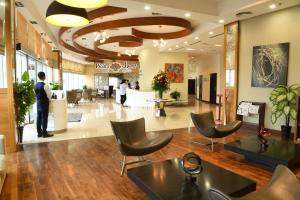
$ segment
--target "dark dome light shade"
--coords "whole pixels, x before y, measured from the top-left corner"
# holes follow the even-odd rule
[[[56,1],[53,1],[49,6],[46,13],[46,21],[50,24],[57,26],[70,27],[78,27],[83,26],[89,24],[89,21],[86,10],[83,8],[77,8],[65,5],[60,3]]]

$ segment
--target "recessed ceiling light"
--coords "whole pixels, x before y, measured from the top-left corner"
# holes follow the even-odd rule
[[[187,40],[186,42],[185,40],[184,44],[188,44]]]
[[[189,13],[185,13],[185,17],[191,17],[191,14]]]
[[[198,37],[193,38],[196,40],[197,40],[200,38]]]
[[[210,30],[209,35],[213,35],[215,33],[211,31]]]
[[[5,6],[5,2],[0,2],[0,6]]]
[[[224,23],[224,19],[220,19],[219,22],[220,23]]]
[[[169,48],[168,51],[171,51],[173,49]]]
[[[148,5],[147,5],[143,8],[146,10],[151,10],[151,7]]]
[[[178,45],[174,46],[177,48],[180,46]]]
[[[214,45],[217,47],[221,47],[223,45],[219,44]]]
[[[270,9],[275,9],[276,8],[276,4],[272,4],[270,5],[269,6]]]

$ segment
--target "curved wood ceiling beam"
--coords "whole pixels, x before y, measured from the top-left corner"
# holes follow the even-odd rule
[[[99,48],[99,46],[106,44],[115,43],[119,43],[119,46],[123,45],[123,47],[137,47],[142,45],[143,44],[143,40],[134,36],[129,35],[125,35],[123,36],[115,36],[108,38],[105,42],[101,43],[100,40],[96,41],[94,44],[94,51],[100,54],[110,55],[117,56],[118,54],[118,52],[110,51]],[[124,57],[124,54],[123,55]]]
[[[182,37],[189,35],[192,31],[191,29],[185,29],[180,31],[167,33],[151,33],[140,31],[134,28],[132,28],[132,35],[134,35],[134,36],[146,39],[153,39],[158,40],[162,38],[165,39],[174,39]]]
[[[98,62],[96,61],[104,59],[117,60],[132,61],[137,61],[139,60],[137,56],[132,56],[122,57],[118,57],[118,56],[114,58],[110,57],[103,56],[101,57],[88,56],[87,58],[86,56],[86,60],[92,62]]]
[[[192,32],[191,22],[187,21],[187,20],[175,17],[141,17],[139,18],[132,18],[122,19],[105,22],[100,23],[85,27],[77,31],[73,34],[72,39],[73,41],[77,38],[86,34],[94,32],[98,32],[102,30],[118,28],[130,27],[137,26],[159,25],[165,25],[172,26],[181,27],[187,30],[185,36]],[[160,33],[151,33],[154,34],[162,34]]]
[[[92,20],[106,16],[107,16],[124,12],[127,12],[127,8],[118,7],[110,6],[105,6],[91,11],[89,12],[88,13],[89,20]],[[61,38],[62,35],[71,28],[67,27],[61,27],[59,31],[59,43],[64,47],[67,49],[80,54],[87,55],[85,52],[86,51],[81,51],[73,46],[71,45],[70,45],[63,40]]]

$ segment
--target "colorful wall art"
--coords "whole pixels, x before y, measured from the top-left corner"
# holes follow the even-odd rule
[[[183,83],[184,77],[184,64],[179,64],[171,63],[173,64],[167,63],[165,65],[165,71],[167,75],[167,76],[171,83]]]

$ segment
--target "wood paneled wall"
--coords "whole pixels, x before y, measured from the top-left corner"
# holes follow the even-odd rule
[[[62,61],[62,65],[63,71],[65,71],[77,73],[84,74],[85,72],[85,65],[83,64],[78,63],[64,59]]]
[[[24,51],[36,58],[40,59],[45,62],[47,61],[49,65],[50,66],[56,68],[57,68],[57,54],[53,52],[52,53],[52,48],[48,43],[48,42],[43,39],[40,33],[35,30],[32,24],[29,23],[24,16],[22,16],[17,10],[16,15],[17,20],[16,31],[16,41],[17,43],[21,43],[22,49]]]
[[[5,52],[6,58],[4,66],[7,68],[7,89],[0,89],[0,129],[0,134],[4,134],[6,137],[6,148],[7,152],[12,152],[16,150],[16,136],[14,107],[13,92],[13,76],[14,56],[15,52],[13,47],[14,43],[13,41],[11,32],[14,31],[13,27],[11,26],[14,21],[12,13],[14,8],[14,1],[9,0],[5,0],[5,26],[3,27],[5,30]]]

